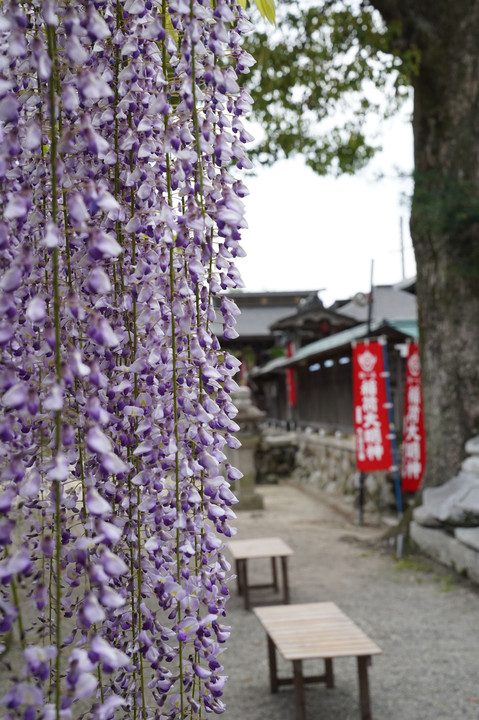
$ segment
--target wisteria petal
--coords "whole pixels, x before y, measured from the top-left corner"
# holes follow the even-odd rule
[[[93,259],[96,260],[103,258],[115,258],[119,256],[122,251],[121,247],[117,241],[112,235],[100,230],[96,230],[91,236],[90,241],[90,254]]]
[[[97,634],[91,639],[90,650],[88,654],[93,663],[99,660],[112,668],[126,667],[130,663],[130,659],[125,653],[111,645]]]
[[[112,444],[110,440],[98,426],[90,428],[86,436],[86,442],[88,449],[92,452],[99,454],[107,453],[112,451]]]
[[[61,410],[63,406],[63,392],[61,386],[55,383],[51,388],[49,393],[44,402],[45,409],[54,411]]]
[[[96,690],[98,685],[98,680],[95,676],[90,673],[83,672],[80,675],[74,687],[74,691],[75,697],[79,699],[83,699],[88,697],[92,695]]]
[[[9,94],[0,101],[0,120],[6,123],[13,122],[17,119],[18,115],[18,108],[19,106],[17,98],[12,94]]]
[[[53,248],[58,246],[59,242],[59,233],[58,228],[53,222],[49,222],[46,224],[46,228],[43,240],[44,245],[48,248]]]
[[[100,559],[103,567],[108,575],[112,577],[117,577],[122,575],[126,573],[128,568],[124,561],[117,555],[105,548]]]
[[[32,298],[27,307],[26,314],[27,318],[33,323],[39,323],[43,322],[46,316],[47,312],[46,303],[44,299],[37,295]]]
[[[109,720],[113,715],[116,709],[124,705],[126,701],[118,695],[111,695],[106,698],[105,702],[96,709],[95,716],[98,720]]]
[[[99,268],[93,268],[88,278],[88,289],[95,293],[101,294],[105,294],[109,292],[112,288],[110,279],[107,274],[103,269]]]
[[[48,472],[47,475],[50,480],[61,482],[66,480],[69,474],[69,469],[68,460],[66,456],[62,453],[57,453],[54,459],[54,463]]]
[[[6,292],[13,292],[17,290],[20,286],[22,281],[22,275],[21,270],[17,267],[13,267],[6,271],[0,281],[0,288]],[[8,206],[5,212],[5,216],[7,216]]]
[[[71,365],[73,373],[75,377],[82,378],[86,377],[90,375],[91,369],[82,361],[82,357],[80,351],[73,351],[71,358]]]
[[[109,474],[116,475],[122,473],[128,472],[128,466],[119,456],[112,452],[107,452],[102,456],[101,463],[102,468]]]
[[[13,410],[22,408],[25,404],[27,399],[27,386],[23,383],[17,383],[6,391],[2,397],[2,404],[4,408],[11,409]]]
[[[110,515],[112,511],[111,505],[103,498],[95,488],[88,488],[86,496],[86,506],[89,513],[100,516],[105,515]]]

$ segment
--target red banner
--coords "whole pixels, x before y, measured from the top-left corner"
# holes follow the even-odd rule
[[[390,435],[385,372],[384,365],[383,347],[378,341],[358,343],[353,348],[353,385],[354,423],[356,443],[356,460],[358,470],[363,472],[385,470],[390,470],[394,466]]]
[[[426,462],[426,453],[425,432],[419,349],[417,343],[410,343],[406,368],[403,436],[402,457],[402,487],[403,491],[413,492],[418,490],[424,473]]]
[[[297,397],[296,388],[295,376],[295,372],[293,368],[286,368],[286,381],[287,391],[288,405],[292,407],[296,406]],[[289,359],[293,354],[293,347],[291,342],[287,342],[286,355]]]

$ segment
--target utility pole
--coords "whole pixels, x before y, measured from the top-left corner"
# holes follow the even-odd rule
[[[366,472],[360,472],[359,477],[359,486],[358,509],[358,525],[361,526],[363,525],[365,499],[365,490]],[[367,337],[369,338],[371,332],[373,305],[374,300],[373,295],[373,282],[374,260],[371,260],[370,287],[367,321]]]

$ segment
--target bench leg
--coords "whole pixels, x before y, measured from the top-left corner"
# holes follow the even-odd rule
[[[301,660],[295,660],[293,663],[294,689],[296,712],[296,720],[305,720],[305,710],[304,689],[302,669],[302,664]]]
[[[267,636],[268,652],[269,663],[270,685],[271,693],[277,693],[278,691],[277,664],[276,663],[276,649],[274,643],[268,634]]]
[[[272,556],[271,561],[272,568],[273,586],[275,591],[278,592],[278,582],[277,569],[276,558]]]
[[[324,660],[325,664],[325,672],[326,684],[327,688],[334,688],[334,680],[333,665],[333,661],[330,657]]]
[[[287,557],[281,557],[282,576],[283,580],[284,603],[288,605],[290,601],[289,584],[288,580],[287,561]]]
[[[370,656],[360,656],[357,658],[358,666],[359,692],[360,698],[361,720],[372,720],[370,705],[370,700],[368,676],[368,671],[367,669],[371,659]]]

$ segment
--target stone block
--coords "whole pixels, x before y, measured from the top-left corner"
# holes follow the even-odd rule
[[[467,458],[462,462],[461,467],[462,471],[479,477],[479,455],[473,455]]]
[[[479,527],[470,527],[468,528],[455,528],[454,534],[457,540],[474,550],[479,552]]]
[[[351,463],[348,457],[343,455],[343,457],[341,463],[341,469],[344,474],[347,474],[351,472],[353,468],[351,467]]]
[[[474,526],[479,525],[479,478],[461,471],[457,476],[439,487],[426,488],[423,494],[423,504],[427,513],[443,523],[455,526]]]
[[[379,487],[378,481],[374,475],[368,474],[366,478],[365,486],[366,490],[369,495],[375,495],[378,493]]]
[[[272,434],[263,436],[262,441],[264,444],[270,447],[296,447],[296,443],[295,439],[296,437],[294,433],[290,433],[282,435],[276,435]]]
[[[461,574],[465,575],[473,582],[479,584],[479,538],[477,534],[473,539],[473,528],[458,528],[454,531],[457,537],[453,537],[448,533],[440,529],[427,528],[413,521],[410,526],[411,537],[424,553],[446,566]],[[467,539],[469,544],[464,543],[459,537]]]
[[[343,486],[343,492],[346,496],[346,494],[354,494],[356,487],[356,472],[351,472],[345,479]]]
[[[250,510],[261,509],[264,507],[263,496],[255,492],[254,474],[250,473],[247,473],[239,480],[235,488],[238,499],[238,503],[235,507],[235,510]]]
[[[262,484],[275,485],[279,483],[279,479],[277,474],[273,472],[269,473],[267,473],[261,476],[258,481]]]
[[[479,585],[479,553],[476,551],[468,547],[465,547],[465,563],[466,567],[465,572],[470,580],[475,583]]]
[[[248,493],[240,495],[238,504],[237,504],[235,509],[242,511],[260,510],[264,509],[263,497],[256,493]]]
[[[423,526],[428,527],[439,527],[440,523],[438,519],[434,516],[429,513],[424,505],[420,505],[413,510],[413,517],[414,521]]]
[[[442,529],[426,527],[412,521],[410,524],[410,535],[412,539],[420,548],[424,553],[436,560],[442,564],[453,569],[459,573],[463,573],[467,572],[466,552],[467,548],[455,538]],[[469,564],[473,567],[472,559],[470,557]]]
[[[467,454],[472,455],[479,456],[479,435],[473,438],[472,438],[466,442],[465,446],[465,450]]]

